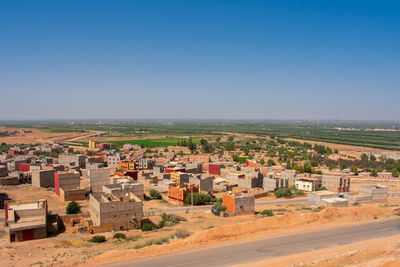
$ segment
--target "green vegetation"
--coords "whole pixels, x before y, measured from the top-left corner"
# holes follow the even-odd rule
[[[107,241],[105,237],[106,236],[100,235],[95,235],[97,236],[93,236],[89,241],[89,242],[96,243],[103,243]]]
[[[268,210],[264,210],[260,212],[260,215],[267,216],[274,216],[273,211],[269,209]]]
[[[179,139],[171,138],[169,139],[153,139],[133,140],[127,140],[109,141],[105,141],[108,143],[112,143],[117,147],[121,147],[125,144],[130,144],[139,145],[145,147],[159,147],[174,146],[178,145],[178,143]],[[200,139],[192,139],[192,140],[194,144],[198,144],[200,143]]]
[[[295,195],[298,196],[303,196],[304,194],[304,192],[299,190],[295,192]]]
[[[277,198],[286,197],[290,197],[292,194],[290,189],[288,188],[283,188],[276,190],[274,193]]]
[[[81,208],[79,204],[77,202],[73,201],[69,203],[66,208],[66,214],[77,214],[81,213]]]
[[[197,193],[189,193],[186,197],[184,201],[187,204],[191,204],[192,202],[192,194],[193,196],[193,205],[202,205],[209,204],[213,202],[213,198],[209,195],[204,193],[199,193],[195,192]]]
[[[222,202],[222,198],[219,198],[215,204],[213,205],[213,209],[218,212],[225,212],[227,208],[227,207],[222,204],[223,200]]]
[[[114,234],[113,238],[117,239],[121,239],[126,240],[127,239],[125,234],[121,233],[117,233],[115,234]]]
[[[156,199],[161,199],[162,197],[161,198],[161,193],[159,191],[152,189],[151,189],[149,193],[150,193],[151,198]]]

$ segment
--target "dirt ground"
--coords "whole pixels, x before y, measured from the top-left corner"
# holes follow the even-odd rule
[[[230,218],[223,218],[215,217],[208,213],[204,213],[185,214],[188,218],[189,225],[181,224],[184,229],[189,226],[191,230],[195,234],[184,240],[171,240],[170,244],[159,246],[154,245],[137,250],[130,249],[126,250],[117,249],[108,251],[85,262],[85,264],[94,265],[98,262],[106,263],[115,261],[116,258],[120,261],[166,253],[176,252],[180,250],[201,247],[215,244],[218,242],[230,240],[239,240],[247,238],[255,238],[267,235],[271,237],[285,234],[305,231],[315,229],[320,229],[343,225],[353,224],[373,220],[383,220],[393,216],[392,211],[393,207],[400,205],[400,197],[392,197],[387,205],[381,204],[365,204],[360,207],[334,208],[326,208],[321,211],[309,210],[306,206],[299,204],[270,206],[269,208],[274,210],[275,216],[271,217],[253,216],[242,216]]]
[[[235,265],[235,267],[252,267],[275,266],[301,266],[324,267],[347,266],[364,266],[373,267],[377,266],[394,267],[400,266],[400,255],[399,251],[400,247],[400,235],[391,237],[360,242],[348,245],[331,248],[288,256],[275,258],[241,265]]]
[[[285,139],[285,140],[303,142],[301,143],[306,142],[312,144],[323,145],[331,148],[332,149],[338,149],[340,154],[344,154],[349,156],[360,157],[362,153],[375,152],[391,154],[396,155],[400,155],[400,151],[395,151],[380,149],[368,147],[356,146],[347,145],[324,142],[298,139],[286,138]]]
[[[76,141],[82,138],[87,140],[91,136],[97,134],[97,132],[73,133],[50,133],[46,132],[36,129],[14,128],[0,127],[0,131],[8,130],[17,131],[24,130],[28,131],[32,131],[32,133],[19,133],[14,136],[0,137],[0,143],[4,142],[8,144],[25,144],[44,143],[48,143],[54,141]]]
[[[163,229],[147,232],[136,230],[123,233],[130,237],[138,237],[131,241],[120,241],[113,238],[113,233],[103,233],[108,242],[101,244],[95,244],[87,241],[94,235],[73,233],[73,229],[69,229],[55,237],[45,239],[22,242],[9,243],[5,227],[0,226],[0,257],[4,266],[69,266],[73,265],[96,266],[99,262],[103,264],[120,260],[125,260],[163,253],[175,252],[180,250],[212,245],[217,245],[219,241],[238,240],[249,238],[271,237],[284,234],[356,223],[373,220],[382,220],[392,217],[392,208],[400,205],[400,197],[393,197],[385,204],[364,204],[358,207],[338,208],[326,208],[320,211],[312,210],[304,204],[277,205],[265,207],[257,207],[257,211],[267,208],[273,210],[275,217],[263,217],[259,215],[253,215],[224,218],[216,217],[209,212],[191,212],[179,214],[188,220],[177,225],[164,227]],[[61,212],[65,210],[66,203],[58,199],[51,190],[39,189],[26,186],[23,190],[16,190],[17,187],[1,188],[0,192],[6,192],[12,199],[41,198],[49,198],[49,208],[55,212]],[[159,245],[154,245],[138,249],[134,247],[150,241],[169,237],[179,230],[186,230],[192,235],[185,239],[170,239],[169,244]],[[145,209],[158,206],[168,207],[169,205],[158,200],[145,202]],[[156,223],[160,220],[160,215],[148,215],[148,219]],[[2,218],[4,216],[4,212],[0,212]],[[85,204],[81,203],[86,211]]]

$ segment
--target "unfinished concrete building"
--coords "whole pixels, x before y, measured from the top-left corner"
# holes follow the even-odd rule
[[[89,185],[92,192],[103,192],[103,186],[111,183],[111,175],[113,172],[112,168],[101,168],[97,169],[88,169]]]
[[[37,239],[46,238],[47,234],[46,226],[47,224],[46,217],[47,219],[47,200],[39,200],[37,201],[7,201],[4,203],[5,207],[5,220],[8,224],[9,234],[9,238],[10,242],[19,241],[23,241]]]
[[[335,198],[339,197],[337,193],[325,190],[321,191],[317,191],[308,193],[308,197],[307,204],[310,205],[314,205],[318,206],[322,205],[322,201],[325,199]]]
[[[151,159],[142,159],[144,158],[140,159],[136,161],[136,165],[139,170],[148,169],[153,169],[154,164],[155,166],[155,161]]]
[[[58,162],[63,165],[71,167],[75,167],[84,168],[85,166],[85,156],[82,154],[71,155],[67,154],[66,155],[62,154],[58,156]]]
[[[388,198],[388,187],[379,185],[372,185],[370,186],[361,186],[359,189],[359,194],[362,196],[370,196],[372,202],[386,202]]]
[[[272,177],[266,176],[263,180],[263,189],[266,191],[275,191],[282,188],[287,188],[289,185],[289,179],[285,178],[276,177]]]
[[[284,179],[288,179],[288,186],[290,187],[294,185],[297,177],[297,171],[295,170],[284,170],[280,172],[280,177]]]
[[[236,194],[224,194],[223,197],[223,202],[222,204],[227,208],[226,211],[227,213],[235,216],[239,215],[243,215],[254,214],[255,212],[255,197],[251,195],[249,195],[245,193],[238,193]]]
[[[322,186],[326,188],[328,190],[334,192],[349,192],[350,190],[350,178],[345,177],[329,176],[322,176],[321,180],[322,184]]]
[[[187,183],[189,183],[189,176],[191,176],[187,173],[179,172],[169,173],[170,177],[170,179],[177,182],[178,183],[182,184]]]
[[[8,171],[6,166],[0,166],[0,177],[4,177],[8,176]]]
[[[55,170],[32,170],[32,186],[46,188],[50,187],[54,187],[54,176]]]
[[[388,189],[386,186],[376,185],[372,185],[370,186],[361,186],[358,193],[356,192],[346,192],[344,193],[344,197],[348,199],[350,204],[355,203],[360,203],[381,202],[386,202],[388,198]]]
[[[90,208],[90,216],[94,226],[101,227],[115,231],[128,230],[142,227],[141,226],[141,222],[143,218],[143,202],[134,193],[130,192],[123,195],[117,196],[113,194],[101,193],[92,193],[90,196],[89,210]]]
[[[189,182],[190,184],[194,184],[198,186],[200,191],[203,192],[210,193],[210,195],[213,191],[213,183],[214,177],[212,176],[206,176],[199,174],[195,174],[190,177]]]
[[[56,172],[54,175],[55,192],[59,197],[65,201],[69,201],[84,200],[85,198],[85,189],[80,189],[80,176],[79,172],[73,171],[67,172]]]
[[[136,181],[129,180],[131,181],[127,182],[112,184],[108,184],[103,186],[103,192],[106,194],[113,194],[114,196],[121,197],[128,195],[129,193],[133,193],[136,196],[141,200],[143,201],[144,199],[144,186],[143,184]]]

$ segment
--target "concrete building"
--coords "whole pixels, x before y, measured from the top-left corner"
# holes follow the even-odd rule
[[[129,180],[129,183],[128,181],[121,183],[112,184],[108,184],[103,186],[103,192],[106,194],[112,194],[117,197],[119,198],[125,196],[130,193],[132,193],[136,196],[141,200],[143,201],[144,199],[144,185],[141,183],[135,181]]]
[[[243,215],[254,214],[255,212],[255,200],[254,196],[246,194],[247,193],[239,193],[237,194],[224,194],[223,197],[223,202],[222,204],[227,208],[226,211],[227,213],[235,216],[239,215]]]
[[[143,202],[134,193],[131,192],[118,196],[108,193],[92,193],[90,196],[89,211],[90,209],[90,216],[94,225],[106,227],[114,231],[128,230],[142,227],[141,226],[141,222],[143,218]]]
[[[69,201],[84,200],[85,198],[85,189],[80,189],[80,174],[75,171],[71,171],[67,172],[56,172],[54,175],[54,184],[55,192],[59,197],[65,201]]]
[[[317,191],[308,193],[308,197],[307,204],[310,205],[314,205],[318,206],[322,205],[322,200],[327,199],[333,198],[337,198],[338,196],[338,194],[337,193],[325,190],[321,191]]]
[[[154,164],[155,166],[155,161],[151,159],[142,159],[144,158],[137,160],[136,163],[138,169],[140,170],[149,169],[153,169]]]
[[[55,170],[33,170],[32,173],[32,186],[46,188],[50,187],[54,187],[54,176]]]
[[[111,174],[113,174],[113,169],[108,167],[107,168],[91,169],[88,170],[89,184],[90,188],[92,192],[103,192],[103,186],[111,183]]]
[[[85,156],[82,154],[71,154],[73,155],[66,154],[68,155],[61,154],[63,155],[59,155],[58,160],[59,163],[66,166],[73,167],[85,168]]]
[[[5,201],[5,220],[8,224],[9,234],[9,238],[10,242],[31,240],[35,239],[46,238],[47,234],[46,226],[47,224],[46,217],[47,219],[47,200],[39,200],[34,202],[32,201],[23,202],[21,201]]]
[[[176,181],[176,182],[181,184],[188,183],[189,183],[189,177],[190,175],[186,173],[178,172],[173,172],[175,173],[170,173],[170,178],[172,181]]]
[[[359,194],[362,196],[370,196],[372,202],[386,202],[388,198],[388,187],[379,185],[372,185],[370,186],[361,186],[359,189]]]
[[[4,177],[8,176],[8,171],[6,166],[0,166],[0,177]]]
[[[190,184],[194,184],[198,186],[200,191],[200,192],[213,193],[213,182],[214,178],[215,177],[206,175],[206,176],[198,174],[197,174],[190,176],[189,181]]]
[[[267,176],[263,178],[263,189],[266,191],[275,191],[282,188],[287,188],[289,185],[289,180],[290,179],[277,177],[275,178]]]
[[[350,178],[345,177],[329,176],[322,176],[321,181],[323,186],[328,190],[334,192],[349,192],[350,190]]]
[[[329,207],[347,207],[348,205],[348,200],[344,198],[336,197],[337,198],[333,198],[323,199],[321,202],[322,206]]]
[[[108,155],[107,158],[108,167],[110,167],[116,169],[118,166],[118,164],[121,158],[119,154],[114,154],[116,155]]]

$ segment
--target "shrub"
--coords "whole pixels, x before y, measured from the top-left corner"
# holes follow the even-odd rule
[[[304,194],[304,192],[302,191],[296,191],[295,195],[296,193],[296,196],[303,196]]]
[[[122,239],[126,240],[127,239],[125,234],[121,233],[115,233],[113,237],[117,239]]]
[[[156,199],[161,199],[162,197],[161,198],[161,193],[159,191],[152,189],[151,189],[149,193],[150,193],[151,198]]]
[[[212,200],[211,196],[207,194],[203,193],[190,193],[186,196],[185,201],[186,204],[191,204],[192,202],[192,194],[193,196],[193,205],[202,205],[207,204],[213,202],[210,200]]]
[[[266,216],[264,215],[269,216],[274,216],[273,211],[271,210],[264,210],[259,214]]]
[[[142,231],[151,231],[155,229],[155,226],[153,224],[147,223],[143,223],[142,227]]]
[[[360,206],[360,203],[356,202],[355,202],[351,205],[356,206]]]
[[[74,201],[70,202],[66,208],[66,213],[69,214],[76,214],[81,213],[81,210],[79,204]]]
[[[172,235],[176,238],[183,239],[191,235],[190,234],[187,230],[182,229],[178,229],[174,235]]]
[[[283,188],[276,190],[274,193],[277,198],[286,197],[288,197],[292,195],[291,190],[288,188]]]
[[[219,203],[214,204],[213,206],[214,210],[218,212],[222,212],[226,211],[227,207],[218,202]]]
[[[315,191],[323,191],[328,189],[324,186],[321,186],[320,188]]]
[[[97,243],[101,243],[106,242],[106,240],[105,236],[101,235],[95,235],[97,236],[93,236],[89,241],[90,242]]]

